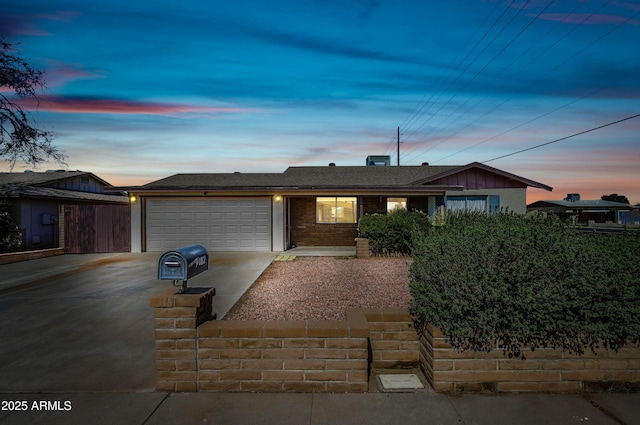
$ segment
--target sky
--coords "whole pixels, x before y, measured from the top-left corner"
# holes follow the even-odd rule
[[[335,165],[364,165],[366,155],[390,155],[394,166],[398,161],[398,126],[400,130],[400,165],[463,165],[477,161],[553,187],[553,192],[529,188],[526,201],[563,198],[569,193],[580,193],[583,199],[596,199],[614,192],[626,196],[633,204],[640,203],[640,65],[640,3],[635,0],[245,0],[233,1],[208,0],[139,2],[118,0],[4,0],[0,15],[0,37],[17,45],[20,54],[45,74],[46,84],[38,107],[26,104],[37,127],[54,133],[53,143],[67,155],[66,166],[48,162],[38,169],[88,170],[115,186],[140,185],[178,173],[283,172],[288,166]],[[13,171],[30,168],[18,162]],[[9,163],[2,162],[0,171],[9,171]]]

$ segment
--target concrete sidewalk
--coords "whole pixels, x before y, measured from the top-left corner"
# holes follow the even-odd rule
[[[550,395],[546,394],[474,395],[449,396],[430,392],[407,393],[327,394],[182,393],[172,394],[148,392],[133,393],[83,393],[1,394],[0,424],[130,424],[134,425],[195,424],[245,425],[252,424],[295,425],[354,425],[358,424],[403,425],[459,424],[524,425],[548,424],[552,425],[581,424],[640,424],[640,394]],[[26,407],[26,411],[11,411],[17,401]],[[62,409],[58,411],[37,410],[47,405]]]

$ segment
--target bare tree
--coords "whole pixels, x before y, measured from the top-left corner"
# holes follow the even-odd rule
[[[12,170],[17,161],[23,161],[27,164],[37,167],[41,163],[48,160],[52,160],[60,164],[64,164],[65,155],[51,144],[52,136],[50,132],[33,127],[31,115],[19,102],[26,100],[34,100],[37,106],[40,100],[37,90],[45,87],[43,73],[31,67],[15,50],[13,45],[0,38],[0,157],[9,162]]]

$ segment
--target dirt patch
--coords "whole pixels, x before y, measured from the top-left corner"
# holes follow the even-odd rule
[[[224,318],[224,320],[345,320],[345,308],[408,307],[410,299],[408,270],[411,259],[406,257],[396,258],[348,259],[331,257],[298,257],[293,261],[272,263],[267,269]]]

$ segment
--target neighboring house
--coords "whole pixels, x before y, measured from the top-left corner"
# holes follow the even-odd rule
[[[94,246],[95,240],[104,234],[109,233],[109,238],[113,240],[112,229],[118,227],[110,223],[111,219],[99,219],[100,223],[96,223],[96,211],[89,212],[79,207],[112,206],[119,206],[121,210],[126,212],[126,220],[124,230],[116,232],[125,234],[128,241],[130,237],[128,198],[120,194],[107,193],[105,189],[113,186],[89,172],[59,170],[61,171],[11,173],[0,173],[0,198],[8,200],[11,206],[11,213],[14,221],[21,229],[23,240],[23,249],[34,250],[59,247],[60,229],[60,215],[65,207],[77,207],[69,211],[72,220],[69,224],[68,232],[64,236],[72,238],[72,243],[80,243],[89,238]],[[109,227],[101,233],[95,229],[101,225]]]
[[[531,186],[551,191],[551,187],[478,163],[461,166],[334,166],[291,167],[282,173],[178,174],[139,187],[118,188],[137,198],[137,202],[132,203],[132,251],[164,251],[195,243],[201,244],[213,251],[281,251],[294,246],[352,246],[357,235],[357,220],[365,214],[383,213],[396,207],[421,210],[432,215],[440,208],[492,211],[503,209],[525,214],[526,210],[526,189]]]
[[[527,212],[531,213],[535,212],[552,213],[564,220],[570,221],[576,224],[602,223],[623,224],[634,224],[633,220],[638,221],[638,217],[633,212],[634,207],[629,204],[602,200],[581,200],[578,194],[570,194],[567,198],[560,200],[541,200],[527,205]]]

